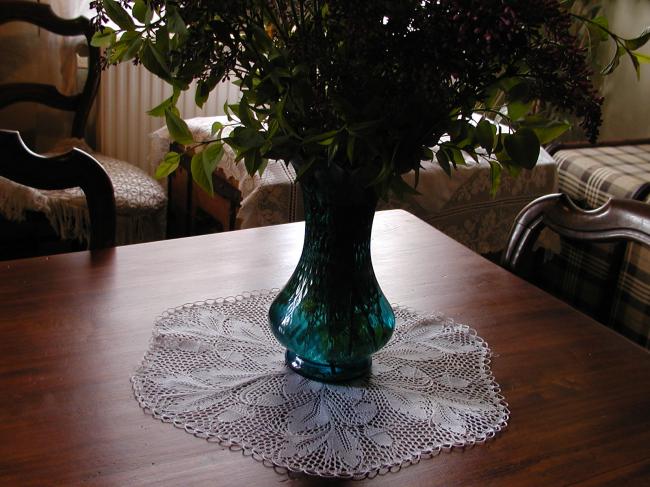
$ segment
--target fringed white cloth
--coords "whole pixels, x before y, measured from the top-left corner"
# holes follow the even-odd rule
[[[489,367],[491,353],[486,343],[471,329],[439,314],[425,317],[399,306],[395,307],[397,326],[392,340],[374,356],[371,375],[364,379],[342,384],[325,384],[306,379],[287,368],[284,363],[284,350],[274,338],[268,324],[267,310],[278,291],[260,291],[234,297],[186,305],[167,311],[156,321],[152,341],[141,366],[132,378],[136,398],[145,411],[194,435],[237,449],[281,471],[327,477],[362,478],[393,471],[445,450],[470,446],[493,437],[508,424],[509,410]]]
[[[141,170],[128,163],[93,152],[82,139],[65,139],[49,150],[48,155],[60,154],[71,150],[76,147],[93,155],[109,174],[114,186],[117,213],[116,244],[123,245],[164,239],[166,232],[166,195],[161,186]],[[36,211],[44,214],[53,228],[62,239],[75,240],[87,243],[90,235],[90,225],[88,211],[84,194],[79,188],[52,191],[38,190],[21,185],[4,178],[0,178],[0,214],[7,219],[15,221],[23,221],[27,211]]]

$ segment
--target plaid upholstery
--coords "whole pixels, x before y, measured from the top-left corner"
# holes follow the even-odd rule
[[[560,255],[554,256],[550,263],[552,279],[546,282],[547,288],[580,309],[597,318],[626,336],[650,349],[650,250],[632,242],[625,248],[614,245],[576,245],[563,241]],[[595,208],[605,203],[610,197],[636,199],[642,198],[650,204],[650,144],[585,148],[558,151],[554,156],[558,164],[558,180],[559,190],[587,208]],[[613,302],[609,316],[599,316],[604,301],[609,301],[612,290],[611,282],[607,281],[611,265],[617,262],[617,248],[624,253],[621,271],[618,275],[613,292]]]
[[[587,207],[593,208],[603,205],[610,197],[619,198],[630,198],[637,199],[638,193],[643,191],[644,187],[650,187],[650,144],[645,145],[635,145],[600,147],[566,150],[559,151],[553,156],[558,164],[558,182],[560,191],[569,195],[573,198],[585,202]]]

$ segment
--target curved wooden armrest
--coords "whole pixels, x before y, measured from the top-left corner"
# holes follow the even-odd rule
[[[115,235],[116,211],[113,186],[108,175],[99,162],[86,152],[76,149],[64,154],[52,157],[44,157],[34,153],[26,145],[17,131],[0,130],[0,175],[20,184],[44,190],[57,190],[69,188],[80,187],[85,194],[89,211],[91,229],[90,248],[102,248],[114,245]]]

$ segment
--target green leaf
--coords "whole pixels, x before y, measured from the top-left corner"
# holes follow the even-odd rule
[[[223,142],[211,142],[202,152],[205,166],[208,167],[214,163],[214,161],[220,162],[221,159],[224,153]],[[211,174],[216,168],[216,164],[209,171]]]
[[[598,25],[604,28],[605,29],[609,29],[609,23],[607,18],[603,16],[599,16],[592,19],[591,20],[593,23]]]
[[[334,142],[337,139],[334,137],[330,137],[330,138],[322,140],[317,143],[320,145],[327,146],[331,146]]]
[[[475,148],[474,148],[467,147],[463,149],[474,161],[474,162],[479,163],[479,158]]]
[[[192,177],[194,181],[200,187],[205,191],[212,195],[214,194],[214,190],[213,185],[211,174],[210,173],[210,177],[207,176],[204,168],[203,159],[202,153],[197,153],[192,157],[190,166]]]
[[[107,16],[116,24],[121,28],[125,30],[135,30],[135,25],[131,17],[128,13],[117,1],[113,0],[103,0],[103,5],[105,9]]]
[[[645,28],[641,34],[638,37],[630,39],[625,39],[624,42],[626,48],[633,51],[638,49],[645,45],[650,39],[650,26]]]
[[[412,195],[419,195],[420,193],[415,189],[403,180],[400,175],[394,175],[390,181],[390,188],[395,194],[399,198],[403,198],[403,196],[407,194]]]
[[[148,7],[144,0],[135,0],[133,5],[132,10],[133,17],[141,23],[145,23],[145,19],[147,14]]]
[[[471,145],[475,137],[475,127],[470,122],[463,119],[459,119],[452,122],[448,134],[449,134],[454,145],[459,148],[463,148],[468,145]]]
[[[603,16],[598,16],[591,20],[593,24],[590,25],[590,27],[596,27],[592,25],[596,23],[597,28],[589,30],[592,32],[596,31],[596,36],[597,34],[599,40],[603,41],[607,41],[609,37],[607,30],[609,30],[609,23],[607,18]]]
[[[218,165],[221,161],[223,157],[224,153],[223,143],[219,142],[210,143],[201,153],[202,155],[202,162],[204,171],[211,183],[212,178],[211,176]]]
[[[136,57],[139,53],[143,44],[143,42],[141,38],[138,37],[131,40],[129,45],[121,61],[127,61],[132,59]]]
[[[252,24],[250,26],[253,30],[252,41],[255,46],[257,51],[261,52],[266,53],[270,51],[274,48],[272,40],[269,37],[266,31],[256,24]]]
[[[156,35],[156,45],[161,52],[167,52],[170,50],[169,39],[169,32],[166,26],[159,26]]]
[[[167,52],[162,51],[159,45],[150,43],[151,51],[156,60],[163,70],[169,75],[170,73],[166,57]]]
[[[297,170],[296,181],[300,181],[302,177],[306,174],[313,165],[315,163],[316,159],[315,157],[311,157],[306,163],[303,163],[299,165],[297,165],[298,171]]]
[[[221,122],[217,121],[216,121],[212,124],[211,131],[211,135],[213,136],[219,132],[220,132],[223,130],[224,126]]]
[[[249,175],[253,176],[256,170],[255,163],[255,149],[251,149],[239,155],[243,157],[246,169]]]
[[[331,163],[335,158],[338,152],[340,146],[338,140],[335,139],[337,138],[332,138],[332,141],[329,143],[324,143],[328,141],[319,142],[320,145],[324,145],[328,146],[328,163]]]
[[[508,116],[511,120],[516,121],[524,116],[529,113],[532,107],[532,102],[526,102],[515,101],[507,103]]]
[[[116,40],[116,35],[114,30],[109,27],[105,27],[101,31],[95,32],[91,40],[91,46],[101,48],[106,48],[112,45]]]
[[[305,138],[303,142],[304,144],[317,143],[323,145],[330,145],[334,141],[334,137],[339,133],[339,130],[334,130],[319,134]]]
[[[181,157],[179,153],[175,152],[168,152],[163,159],[157,168],[155,174],[156,179],[161,179],[166,177],[177,169],[180,163]]]
[[[172,96],[164,100],[157,106],[151,109],[147,113],[148,115],[157,117],[161,117],[165,116],[165,109],[171,109],[175,105],[180,95],[180,91],[174,88],[174,92]]]
[[[269,160],[268,158],[261,158],[261,160],[258,166],[258,167],[257,171],[260,176],[263,174],[268,164]]]
[[[239,110],[239,104],[226,104],[227,107],[229,112],[233,114],[238,118],[236,119],[240,119]]]
[[[627,54],[629,58],[632,63],[636,73],[637,79],[637,80],[641,80],[640,79],[641,74],[640,63],[636,56],[630,51],[628,51]]]
[[[254,129],[248,127],[238,126],[233,131],[229,139],[238,147],[242,148],[244,153],[250,149],[262,147],[266,141],[261,133]]]
[[[486,119],[482,119],[477,125],[476,130],[476,134],[479,145],[487,151],[491,152],[494,146],[495,137],[496,133],[496,127]]]
[[[448,161],[453,165],[456,170],[458,165],[466,165],[466,162],[462,153],[458,148],[454,146],[450,146],[443,144],[440,147],[440,151],[446,155]]]
[[[515,84],[509,88],[504,90],[506,92],[508,103],[508,105],[514,102],[528,102],[530,97],[530,87],[529,83],[523,80],[518,80]]]
[[[346,151],[346,155],[349,162],[352,163],[354,159],[354,154],[356,142],[356,138],[353,134],[349,134],[347,140]]]
[[[540,143],[534,131],[528,128],[524,128],[519,130],[514,134],[505,135],[504,140],[505,151],[515,164],[528,169],[532,169],[535,165],[539,157],[540,149]]]
[[[109,55],[109,62],[113,64],[129,60],[135,57],[142,45],[142,40],[137,32],[133,31],[130,31],[123,34],[119,40],[113,45]]]
[[[633,54],[640,63],[646,64],[650,63],[650,56],[640,53],[636,52]]]
[[[372,132],[372,130],[379,126],[382,120],[372,120],[370,121],[350,124],[347,130],[351,133],[357,136],[363,136],[368,134]]]
[[[185,91],[189,89],[189,83],[181,79],[176,78],[172,78],[170,83],[174,89],[177,89],[181,91]]]
[[[126,44],[118,42],[107,51],[107,56],[109,64],[116,64],[120,62],[124,56],[128,48]]]
[[[183,145],[189,145],[194,142],[193,137],[185,121],[181,118],[170,108],[166,108],[164,111],[165,115],[166,123],[171,139],[176,142]]]
[[[188,31],[185,23],[176,8],[168,5],[166,15],[166,24],[168,29],[170,33],[180,34],[184,34]]]
[[[532,116],[526,118],[522,124],[522,128],[528,128],[534,131],[541,145],[547,144],[556,139],[571,128],[571,124],[566,121],[544,119],[536,116]]]
[[[619,66],[621,57],[627,53],[626,49],[622,46],[618,46],[615,54],[612,58],[610,62],[606,67],[601,70],[601,74],[608,75],[612,73]]]
[[[201,109],[205,103],[208,99],[210,95],[210,87],[207,82],[203,81],[198,81],[196,85],[195,94],[195,104]]]
[[[433,152],[430,148],[426,147],[423,147],[422,150],[422,156],[423,160],[432,161],[434,157],[434,153]]]
[[[501,173],[502,169],[501,165],[497,162],[489,159],[490,169],[490,179],[491,183],[490,196],[494,198],[501,183]]]
[[[161,55],[157,50],[156,46],[147,40],[140,54],[140,59],[147,70],[164,80],[169,80],[171,76],[166,64],[160,62]]]
[[[245,94],[240,101],[237,111],[237,114],[242,124],[247,127],[259,127],[250,109]]]
[[[513,178],[517,178],[521,174],[522,168],[519,166],[512,163],[514,162],[506,157],[503,160],[499,159],[500,164],[501,163],[502,167],[506,169],[509,175]]]
[[[451,169],[450,160],[448,155],[444,149],[441,146],[435,155],[439,165],[448,176],[451,177]]]

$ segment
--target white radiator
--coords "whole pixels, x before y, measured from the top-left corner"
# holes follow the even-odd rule
[[[146,112],[159,104],[171,95],[171,87],[142,67],[126,63],[112,66],[103,72],[100,87],[98,111],[98,148],[101,153],[132,163],[150,173],[159,161],[149,161],[148,156],[150,147],[149,134],[164,125],[164,119],[151,117]],[[194,103],[194,87],[181,95],[177,105],[183,118],[187,119],[200,116],[211,116],[222,115],[224,102],[235,103],[239,98],[239,88],[227,82],[217,87],[201,110]]]

